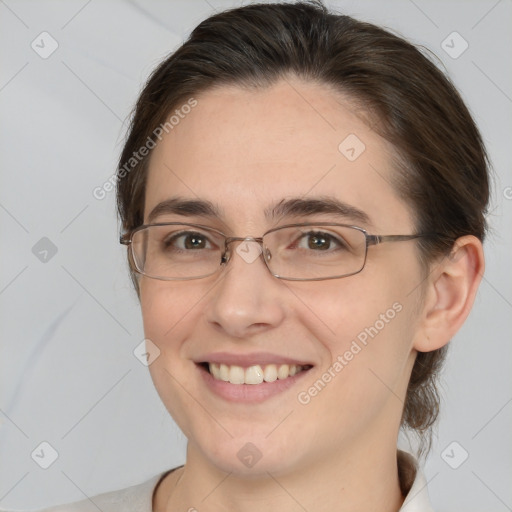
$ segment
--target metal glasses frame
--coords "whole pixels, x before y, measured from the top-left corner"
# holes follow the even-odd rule
[[[294,281],[316,281],[334,279],[338,279],[360,273],[364,269],[367,259],[368,247],[387,242],[394,242],[407,241],[422,238],[435,238],[443,235],[436,233],[426,233],[403,235],[380,235],[370,234],[363,228],[356,226],[347,224],[330,222],[315,222],[288,224],[273,228],[267,231],[260,237],[229,237],[219,230],[206,225],[178,222],[169,222],[165,223],[159,223],[142,225],[120,236],[119,242],[127,247],[129,251],[129,257],[132,268],[138,273],[150,278],[168,281],[194,280],[212,276],[224,267],[230,261],[232,254],[228,245],[236,241],[247,241],[256,242],[261,245],[262,249],[263,260],[271,275],[279,279]],[[366,240],[364,258],[361,268],[358,270],[350,273],[334,276],[315,278],[290,278],[281,276],[273,272],[270,268],[268,262],[271,258],[271,254],[266,254],[264,250],[265,246],[263,244],[264,237],[268,234],[282,229],[294,227],[306,227],[308,226],[334,226],[350,228],[357,230],[364,234]],[[151,276],[145,273],[137,267],[136,260],[132,243],[133,235],[139,231],[154,226],[171,226],[177,225],[200,228],[206,231],[214,232],[224,238],[225,243],[223,252],[221,258],[219,269],[207,274],[195,277],[175,278],[167,278]]]

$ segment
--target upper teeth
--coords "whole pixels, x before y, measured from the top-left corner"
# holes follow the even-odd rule
[[[270,364],[263,367],[259,365],[255,365],[245,368],[239,366],[213,363],[209,363],[209,370],[215,379],[220,380],[234,384],[259,384],[263,382],[273,382],[278,379],[283,379],[296,374],[303,370],[303,366],[283,364],[282,365]]]

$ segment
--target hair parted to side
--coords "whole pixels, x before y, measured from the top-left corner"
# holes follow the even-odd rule
[[[397,155],[394,187],[412,209],[417,232],[436,232],[446,236],[438,239],[420,239],[418,246],[426,273],[432,261],[449,253],[456,238],[471,234],[483,241],[486,230],[485,215],[489,198],[488,160],[482,139],[469,111],[449,79],[413,45],[388,31],[374,25],[330,12],[318,1],[293,3],[252,4],[218,13],[200,23],[184,44],[157,67],[149,78],[136,104],[126,142],[120,158],[118,170],[117,205],[123,231],[128,232],[143,224],[146,176],[150,154],[134,163],[126,173],[126,164],[141,147],[156,143],[155,129],[165,123],[174,110],[213,86],[230,85],[251,88],[265,88],[288,76],[296,76],[306,81],[327,85],[350,99],[371,121],[374,130],[394,145]],[[420,439],[420,454],[430,449],[432,430],[439,413],[439,394],[435,383],[447,351],[443,348],[432,352],[418,353],[412,372],[402,416],[402,426],[417,433]],[[138,293],[138,281],[132,269],[132,279]]]

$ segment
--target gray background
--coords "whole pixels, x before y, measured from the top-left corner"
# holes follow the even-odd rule
[[[147,369],[132,353],[143,337],[139,307],[126,273],[125,252],[117,243],[118,232],[113,191],[100,201],[91,192],[113,174],[131,108],[147,75],[168,52],[174,49],[198,22],[216,10],[241,3],[213,1],[26,1],[0,0],[0,71],[1,165],[0,215],[2,242],[0,269],[1,344],[0,367],[0,508],[26,509],[75,500],[142,481],[184,461],[185,440],[164,409],[152,385]],[[345,13],[386,26],[436,53],[465,98],[486,140],[496,173],[490,217],[491,233],[486,245],[487,271],[470,318],[453,342],[443,379],[444,401],[438,436],[424,468],[435,510],[498,511],[512,510],[511,466],[512,364],[509,322],[512,312],[511,260],[512,182],[511,168],[512,58],[511,1],[372,1],[326,2]],[[30,456],[43,440],[51,444],[60,456],[47,470],[41,468]],[[46,30],[60,45],[53,54],[44,60],[30,45]],[[470,44],[458,58],[449,55],[440,45],[455,30]],[[47,237],[58,250],[43,257]],[[461,50],[462,40],[451,38],[452,53]],[[470,456],[455,470],[464,457],[464,449]]]

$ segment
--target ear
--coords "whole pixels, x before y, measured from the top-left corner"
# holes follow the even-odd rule
[[[461,237],[455,241],[451,253],[440,261],[433,264],[426,286],[424,301],[421,317],[421,327],[418,331],[413,345],[416,350],[422,352],[428,352],[440,348],[449,342],[465,321],[473,305],[477,290],[483,275],[485,264],[482,244],[480,240],[471,235]]]

